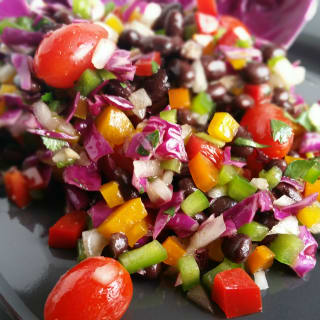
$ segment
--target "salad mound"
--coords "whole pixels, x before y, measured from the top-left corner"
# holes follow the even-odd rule
[[[320,104],[308,105],[294,89],[305,79],[305,67],[286,58],[286,49],[314,9],[314,1],[306,1],[298,8],[301,22],[289,32],[281,34],[265,22],[277,3],[246,4],[248,10],[230,1],[198,0],[195,5],[190,1],[173,2],[123,1],[116,3],[99,0],[33,1],[29,4],[21,0],[12,5],[9,0],[0,2],[0,138],[3,147],[0,158],[7,195],[21,209],[42,197],[51,184],[58,183],[65,189],[66,212],[49,230],[48,243],[51,248],[78,250],[78,264],[61,278],[49,296],[45,308],[45,319],[120,319],[128,307],[132,296],[132,285],[129,274],[145,279],[156,279],[169,274],[192,301],[211,312],[214,302],[231,318],[262,311],[261,291],[268,289],[267,275],[274,261],[284,264],[302,278],[315,267],[318,243],[312,235],[320,233],[320,139]],[[287,1],[278,6],[290,22]],[[251,24],[253,15],[262,19],[256,31]],[[74,310],[74,303],[85,301],[85,307]]]

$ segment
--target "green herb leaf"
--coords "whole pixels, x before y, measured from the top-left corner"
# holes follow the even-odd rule
[[[105,6],[105,15],[107,15],[115,9],[116,7],[115,3],[111,1],[111,2],[106,3]]]
[[[216,44],[223,36],[225,34],[227,30],[224,28],[219,28],[217,32],[214,37],[214,43]]]
[[[156,30],[155,33],[155,34],[160,35],[165,35],[165,29],[158,29],[160,30]]]
[[[234,140],[234,144],[238,146],[246,146],[256,148],[267,148],[271,146],[267,145],[266,145],[258,143],[252,140],[240,137],[239,137]]]
[[[149,151],[145,149],[142,145],[140,145],[137,150],[137,153],[142,156],[147,156],[151,153]]]
[[[68,144],[66,141],[52,138],[46,137],[41,137],[44,145],[46,146],[46,148],[54,152],[59,150],[64,147],[68,146]]]
[[[272,136],[274,141],[278,141],[282,144],[287,143],[289,139],[292,135],[292,129],[289,125],[282,121],[278,120],[271,120],[271,126]]]
[[[315,128],[314,127],[309,118],[309,110],[302,112],[296,119],[287,112],[284,112],[285,117],[291,121],[295,123],[299,124],[303,127],[308,131],[314,131]]]
[[[47,92],[41,96],[41,100],[44,102],[48,103],[53,101],[54,97],[53,99],[53,95],[52,92]]]
[[[151,64],[152,69],[152,73],[155,74],[159,71],[160,67],[158,63],[156,61],[152,61]]]
[[[127,88],[127,85],[125,83],[121,82],[120,83],[121,87],[123,88]]]
[[[139,190],[139,193],[142,194],[145,192],[143,187],[142,186]]]
[[[160,135],[158,130],[155,130],[155,131],[148,135],[146,137],[151,144],[154,149],[159,143]]]
[[[296,160],[289,164],[285,172],[285,175],[294,179],[300,179],[300,178],[308,182],[313,183],[317,181],[317,180],[320,176],[320,162],[316,159],[311,159],[309,160]]]
[[[170,207],[170,208],[164,211],[164,213],[170,215],[170,216],[174,216],[175,212],[175,207]]]
[[[59,168],[64,168],[71,165],[75,163],[75,159],[69,159],[65,161],[60,161],[56,163],[56,166]]]
[[[236,45],[237,47],[244,48],[250,48],[252,45],[252,41],[250,40],[243,40],[239,39],[238,41],[237,39]]]
[[[100,77],[103,81],[115,79],[117,79],[116,75],[113,73],[107,70],[103,69],[99,70],[98,69],[98,73]]]

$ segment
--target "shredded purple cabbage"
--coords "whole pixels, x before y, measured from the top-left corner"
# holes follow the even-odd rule
[[[66,116],[66,122],[70,122],[70,121],[73,117],[77,108],[80,98],[80,92],[77,92],[75,96],[74,100],[69,110],[68,109],[68,114]]]
[[[87,208],[87,207],[89,204],[89,198],[87,192],[76,187],[75,186],[67,185],[66,188],[66,193],[67,199],[72,206],[73,206],[75,210],[79,210]]]
[[[232,160],[231,157],[231,147],[229,146],[224,148],[224,160],[223,164],[228,165],[232,165],[241,168],[245,166],[246,164],[245,162]]]
[[[281,182],[283,182],[289,185],[294,187],[297,191],[302,192],[303,192],[305,187],[305,183],[302,183],[294,179],[284,176],[281,178]]]
[[[0,19],[8,18],[12,17],[14,18],[18,17],[27,16],[30,14],[30,10],[27,1],[23,0],[13,0],[15,1],[9,0],[3,0],[1,1],[0,2]]]
[[[111,105],[116,107],[121,110],[125,111],[133,109],[134,107],[132,103],[123,97],[110,95],[104,94],[105,95],[100,95],[100,98],[104,101],[104,105]]]
[[[16,110],[11,110],[7,111],[0,116],[0,128],[3,127],[7,127],[15,125],[15,124],[21,116],[22,114],[22,110],[20,109],[14,109]]]
[[[316,151],[320,151],[320,133],[312,132],[306,132],[303,137],[300,146],[299,152],[302,153],[312,152]]]
[[[29,60],[30,58],[32,64],[32,58],[26,55],[22,54],[14,53],[11,58],[13,64],[16,69],[20,79],[20,84],[22,89],[25,90],[30,90],[31,88],[31,75],[29,65]]]
[[[179,238],[185,238],[189,237],[195,232],[196,232],[199,227],[199,226],[198,222],[194,220],[194,219],[182,212],[177,212],[172,219],[168,222],[167,226],[175,232]]]
[[[21,45],[31,47],[37,47],[40,43],[44,37],[43,33],[39,32],[28,31],[14,28],[6,27],[3,31],[1,37],[2,42],[8,46],[16,46]]]
[[[99,201],[88,210],[88,213],[92,220],[93,227],[95,228],[99,227],[102,222],[107,218],[110,216],[113,211],[113,209],[109,208],[104,201]]]

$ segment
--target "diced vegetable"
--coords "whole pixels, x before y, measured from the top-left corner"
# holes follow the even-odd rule
[[[90,19],[91,17],[91,9],[90,2],[86,0],[74,0],[72,3],[72,5],[73,13],[79,16],[84,19]]]
[[[271,88],[269,84],[259,84],[261,85],[246,84],[244,88],[244,93],[245,93],[251,96],[254,100],[256,104],[267,102],[269,102],[271,98],[272,94],[272,92]]]
[[[318,196],[317,200],[320,201],[320,180],[318,180],[313,183],[307,182],[306,181],[304,192],[304,196],[306,197],[310,195],[316,193],[314,192],[318,192]]]
[[[120,255],[119,260],[121,264],[125,267],[130,274],[137,272],[139,270],[144,269],[158,263],[162,262],[167,259],[168,255],[165,249],[157,240],[153,240],[153,241],[137,249],[132,250],[124,253]]]
[[[86,220],[87,214],[83,211],[76,211],[67,214],[61,217],[49,230],[49,237],[48,242],[50,247],[55,248],[69,249],[77,247],[77,242],[80,237],[82,232],[85,228],[86,224]]]
[[[269,248],[263,245],[256,247],[255,249],[250,255],[247,261],[247,266],[250,272],[253,274],[260,270],[266,270],[270,268],[272,266],[275,255]]]
[[[209,202],[207,198],[204,193],[199,190],[196,190],[185,199],[181,204],[181,209],[188,215],[192,217],[196,215],[198,213],[208,208],[209,206]]]
[[[194,182],[197,187],[203,192],[207,192],[217,185],[218,181],[218,170],[210,160],[209,160],[199,152],[194,158],[189,161],[189,169]]]
[[[190,98],[190,94],[188,89],[186,88],[177,88],[175,89],[171,89],[168,91],[169,99],[169,103],[172,109],[180,109],[189,108],[191,104]]]
[[[205,92],[201,92],[195,96],[192,100],[191,106],[191,110],[194,112],[196,112],[202,115],[206,114],[210,114],[214,111],[215,107],[215,105],[210,96]]]
[[[136,65],[136,72],[135,74],[139,76],[151,76],[155,73],[156,73],[155,67],[158,69],[161,64],[161,57],[159,52],[153,52],[144,56],[136,62],[135,67]]]
[[[216,14],[217,16],[217,5],[215,0],[210,1],[204,0],[197,0],[197,5],[198,11],[211,15],[215,16]]]
[[[246,198],[253,194],[257,191],[257,188],[255,187],[251,184],[244,178],[237,175],[236,175],[230,183],[229,182],[228,189],[228,195],[232,198],[238,201],[244,200]]]
[[[122,22],[115,14],[111,13],[106,17],[105,22],[108,26],[109,26],[119,34],[123,31],[124,27]]]
[[[212,137],[209,135],[203,132],[199,132],[195,133],[195,137],[196,136],[211,143],[220,148],[224,147],[225,146],[225,142]]]
[[[175,109],[171,110],[167,110],[163,111],[160,112],[160,118],[167,121],[172,123],[176,123],[177,121],[177,110]]]
[[[299,211],[297,215],[297,218],[301,224],[305,225],[307,228],[311,228],[314,224],[318,224],[320,221],[320,207],[316,206],[308,206],[310,207],[306,207]]]
[[[148,233],[148,225],[146,220],[144,219],[135,224],[133,227],[126,232],[126,235],[128,239],[129,246],[133,248],[136,243],[136,242]]]
[[[229,113],[223,112],[218,112],[214,114],[214,116],[209,125],[208,130],[209,135],[217,139],[227,142],[231,142],[236,134],[239,127],[239,125]]]
[[[253,241],[260,241],[264,239],[267,234],[269,230],[268,227],[254,221],[251,221],[253,222],[244,225],[238,229],[238,233],[244,234],[248,235],[251,239]]]
[[[223,166],[219,173],[219,185],[225,185],[229,183],[229,182],[233,180],[233,178],[237,175],[237,171],[233,166],[229,165],[223,165]]]
[[[86,69],[82,74],[78,81],[76,85],[76,90],[80,92],[82,96],[86,96],[98,86],[102,81],[97,72],[91,69]]]
[[[111,181],[101,186],[100,191],[107,204],[110,208],[120,205],[124,203],[124,200],[120,192],[119,188],[119,184],[115,181]]]
[[[215,16],[199,12],[196,12],[195,17],[196,22],[197,26],[198,32],[202,34],[214,34],[217,30],[219,26],[219,22],[217,18]]]
[[[208,247],[208,255],[211,260],[218,262],[222,262],[224,259],[224,255],[221,248],[222,240],[222,238],[218,238],[218,239],[210,243]]]
[[[163,261],[164,263],[172,266],[176,266],[180,258],[186,254],[186,251],[183,246],[180,242],[177,237],[173,236],[169,236],[164,242],[162,245],[166,250],[168,255],[167,259]]]
[[[182,281],[182,286],[184,291],[187,291],[198,284],[199,284],[200,280],[200,271],[197,263],[194,257],[190,255],[186,255],[186,256],[181,257],[178,262],[178,267]]]
[[[219,273],[215,278],[212,290],[212,298],[224,312],[228,318],[232,318],[262,311],[262,300],[260,290],[259,288],[246,272],[243,269],[238,268],[234,269],[228,270]]]
[[[77,242],[77,261],[80,262],[86,259],[87,257],[85,253],[83,242],[82,238],[81,240],[80,238]]]
[[[170,160],[165,160],[160,163],[160,167],[163,169],[173,171],[177,173],[180,173],[182,167],[182,163],[177,159],[172,159]]]

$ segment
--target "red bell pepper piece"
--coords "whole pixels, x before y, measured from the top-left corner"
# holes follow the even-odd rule
[[[214,16],[207,14],[199,12],[196,12],[195,17],[196,22],[198,30],[201,34],[213,34],[217,31],[219,26],[219,22],[217,18]]]
[[[55,248],[62,248],[67,249],[76,247],[78,238],[80,238],[82,232],[85,228],[86,224],[86,220],[87,214],[83,211],[75,211],[62,216],[49,230],[49,237],[48,242],[50,247]]]
[[[149,76],[153,75],[152,64],[154,62],[158,64],[160,67],[161,63],[161,57],[159,52],[152,52],[143,56],[137,61],[135,65],[136,67],[136,73],[134,73],[138,76]]]
[[[18,207],[23,208],[27,206],[30,203],[31,199],[29,193],[28,181],[27,179],[19,170],[15,169],[11,169],[4,174],[4,182],[7,194],[10,200],[12,200]]]
[[[218,11],[217,10],[217,5],[215,0],[197,0],[197,7],[199,12],[205,13],[211,15],[217,16]]]
[[[246,272],[240,268],[228,270],[218,273],[215,278],[212,289],[212,298],[224,312],[227,318],[237,317],[262,311],[262,302],[260,290],[259,288]]]
[[[270,102],[272,95],[272,93],[271,88],[269,84],[265,83],[265,84],[256,85],[246,84],[244,88],[244,93],[248,94],[249,95],[254,99],[256,104],[267,102]]]
[[[219,168],[223,160],[223,151],[211,143],[200,138],[194,135],[192,135],[189,139],[186,148],[189,160],[193,159],[197,154],[199,152],[207,158],[215,165]]]
[[[35,167],[31,167],[23,171],[23,175],[27,178],[28,182],[29,189],[32,190],[36,190],[44,188],[44,181],[39,170]]]

